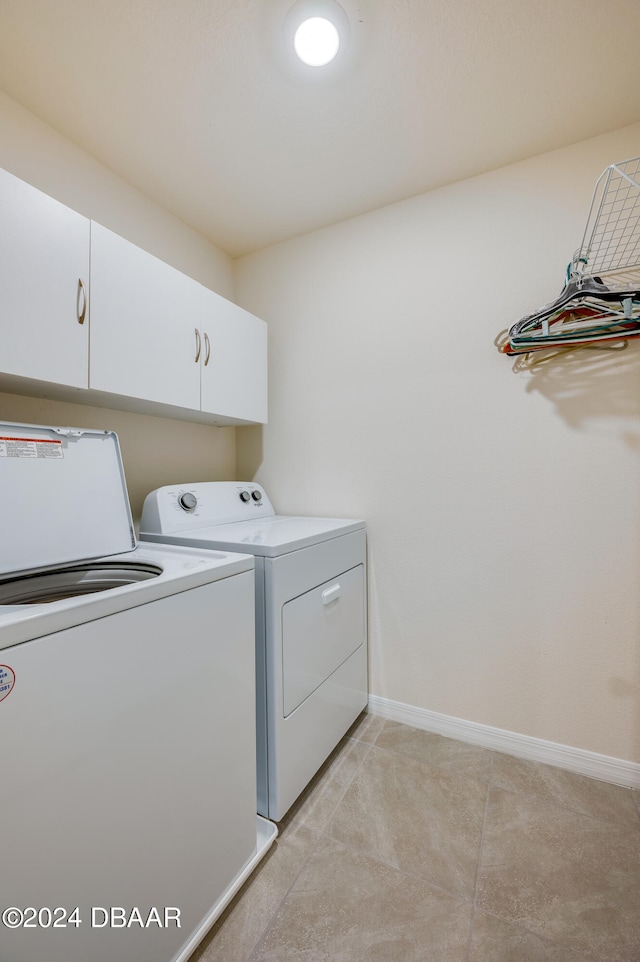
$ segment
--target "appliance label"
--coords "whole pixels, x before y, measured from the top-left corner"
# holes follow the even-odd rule
[[[11,692],[15,684],[15,673],[12,668],[6,665],[0,665],[0,702],[6,698]]]
[[[61,440],[8,437],[0,437],[0,457],[23,458],[37,458],[58,459],[63,458],[63,444]]]

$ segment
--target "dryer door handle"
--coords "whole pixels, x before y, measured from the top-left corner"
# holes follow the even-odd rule
[[[334,601],[338,599],[341,593],[341,587],[339,583],[338,583],[327,589],[322,592],[322,604],[327,605]]]

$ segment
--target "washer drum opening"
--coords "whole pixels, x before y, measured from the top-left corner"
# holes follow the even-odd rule
[[[126,562],[104,562],[62,567],[51,571],[23,575],[0,581],[0,605],[22,605],[50,603],[87,594],[139,583],[159,576],[163,569],[159,566],[148,563]]]

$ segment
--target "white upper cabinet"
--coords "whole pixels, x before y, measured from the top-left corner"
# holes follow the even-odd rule
[[[267,419],[267,326],[265,322],[210,290],[202,288],[202,311],[201,318],[203,345],[201,389],[201,410],[249,422],[265,423]]]
[[[80,388],[88,388],[88,344],[89,220],[5,171],[0,169],[0,367],[2,373]]]
[[[0,169],[0,389],[36,394],[216,424],[264,423],[267,419],[267,324],[130,242],[82,216]]]
[[[213,423],[267,422],[267,326],[263,321],[93,221],[91,227],[91,322],[90,389],[188,409],[206,414]]]
[[[89,385],[92,389],[165,404],[200,410],[199,364],[196,360],[198,322],[200,307],[200,284],[114,233],[92,222],[91,227],[91,340]]]

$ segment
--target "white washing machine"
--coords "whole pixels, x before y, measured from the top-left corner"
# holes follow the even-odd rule
[[[5,962],[113,962],[114,958],[150,962],[183,962],[273,841],[276,826],[256,815],[254,695],[254,563],[252,555],[136,544],[117,438],[113,433],[4,423],[0,427],[0,958]]]
[[[366,531],[363,520],[277,516],[264,489],[256,483],[206,482],[166,486],[150,493],[144,501],[140,536],[142,540],[249,553],[255,556],[258,813],[279,822],[367,703]]]

